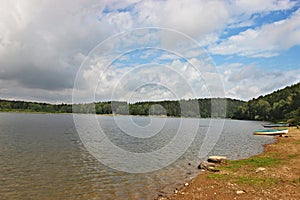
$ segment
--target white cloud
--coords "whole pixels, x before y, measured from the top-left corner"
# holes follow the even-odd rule
[[[229,64],[224,64],[223,66],[219,66],[223,72],[222,74],[226,90],[226,96],[228,97],[241,99],[248,100],[258,96],[263,95],[270,93],[287,85],[290,85],[296,83],[300,80],[300,69],[288,70],[281,70],[283,71],[275,70],[263,70],[255,64],[248,65],[244,65],[241,63],[233,63]]]
[[[209,46],[218,41],[218,37],[227,26],[245,26],[253,23],[249,18],[253,13],[263,14],[273,11],[291,9],[297,2],[284,0],[246,1],[193,0],[183,1],[179,0],[153,1],[148,0],[142,1],[129,1],[107,0],[103,1],[91,0],[84,1],[78,0],[68,0],[59,2],[47,0],[43,1],[34,0],[28,1],[17,0],[13,1],[0,0],[0,83],[1,98],[34,99],[56,102],[58,100],[71,102],[71,93],[75,77],[80,65],[87,57],[90,51],[106,38],[117,33],[147,26],[168,28],[175,29],[194,38],[203,46]],[[224,40],[218,45],[211,48],[212,52],[218,54],[236,54],[254,57],[270,57],[276,55],[281,51],[298,44],[300,40],[299,17],[299,10],[289,19],[248,30]],[[163,40],[162,48],[176,49],[178,42],[187,39],[174,34],[164,34],[159,38],[153,33],[144,34],[138,30],[135,37],[124,38],[113,44],[116,49],[122,49],[122,45],[133,48],[139,44],[154,46],[159,39]],[[208,71],[206,54],[203,50],[199,50],[199,46],[195,45],[182,48],[186,50],[182,55],[200,67],[202,75],[213,81],[217,73],[213,71]],[[96,80],[101,64],[107,64],[108,55],[105,55],[102,61],[92,59],[90,69],[85,71],[84,77],[79,77],[83,87],[89,87],[89,81]],[[175,63],[177,56],[172,57],[165,55],[161,55],[175,60],[169,65],[177,69],[179,65],[184,70],[184,74],[189,76],[192,84],[196,83],[195,78],[199,77],[192,70],[183,67],[184,63]],[[108,83],[102,88],[111,88],[112,83],[129,70],[125,67],[124,69],[115,68],[115,72],[106,77]],[[167,80],[171,83],[175,78],[169,75],[166,71],[162,71],[161,80]],[[163,93],[159,88],[157,93],[165,97],[168,93]],[[201,88],[202,83],[198,82],[197,88]],[[140,72],[140,76],[146,78],[146,75]],[[153,90],[150,97],[156,97]],[[82,89],[82,98],[86,93]],[[98,95],[106,96],[105,92]],[[227,70],[228,75],[233,73]],[[154,70],[149,74],[155,74]]]
[[[215,54],[225,55],[236,54],[243,56],[256,57],[270,57],[278,55],[280,51],[288,49],[296,45],[300,45],[300,9],[298,9],[290,18],[269,24],[264,25],[261,27],[254,29],[249,29],[222,41],[221,43],[210,48],[210,51]]]
[[[250,0],[252,1],[246,0],[235,0],[237,1],[233,1],[232,8],[235,12],[239,13],[243,13],[245,15],[250,15],[254,13],[266,12],[282,10],[285,10],[293,8],[297,3],[298,2],[286,0],[263,0],[265,1],[257,0]]]
[[[76,72],[82,60],[94,46],[105,38],[109,32],[109,27],[103,29],[104,23],[100,23],[97,19],[97,13],[101,6],[94,1],[63,1],[58,4],[53,1],[2,1],[0,9],[0,65],[1,69],[0,78],[9,84],[0,86],[10,89],[8,93],[2,94],[2,98],[17,98],[38,99],[51,100],[47,97],[58,94],[55,98],[70,102],[71,90]]]

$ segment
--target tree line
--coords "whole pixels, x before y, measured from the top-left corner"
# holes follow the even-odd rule
[[[20,112],[34,112],[57,113],[84,113],[107,114],[134,115],[161,115],[179,117],[200,117],[204,118],[215,117],[239,119],[252,120],[261,120],[278,122],[281,121],[299,125],[300,119],[300,82],[298,83],[267,95],[255,98],[247,102],[228,98],[206,98],[202,99],[176,100],[155,101],[131,103],[119,101],[98,102],[94,103],[74,104],[53,104],[32,102],[18,101],[0,100],[0,111],[5,112],[11,111]]]
[[[278,90],[270,94],[253,99],[239,106],[234,114],[234,118],[239,119],[262,120],[278,122],[282,121],[283,122],[287,122],[293,124],[299,124],[300,120],[300,82],[298,83],[280,90]]]
[[[175,100],[155,101],[130,103],[118,101],[98,102],[94,103],[74,104],[52,104],[21,101],[0,100],[0,111],[30,112],[60,113],[84,113],[107,114],[134,115],[161,115],[179,117],[200,117],[204,118],[213,117],[221,117],[232,118],[238,106],[242,105],[245,102],[238,100],[223,98],[205,98],[205,99]]]

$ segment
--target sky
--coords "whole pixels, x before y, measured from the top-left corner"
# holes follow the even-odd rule
[[[65,0],[61,1],[41,0],[0,0],[0,99],[21,100],[56,103],[62,103],[119,100],[132,102],[148,100],[179,99],[214,97],[226,97],[247,100],[263,95],[300,81],[300,1],[290,0],[209,0],[150,0],[100,0]]]

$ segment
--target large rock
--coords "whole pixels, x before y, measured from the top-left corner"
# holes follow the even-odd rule
[[[198,169],[211,171],[216,172],[220,170],[215,169],[216,165],[215,163],[210,163],[206,161],[201,161],[199,165],[198,164]]]
[[[225,156],[211,156],[209,157],[208,157],[207,161],[210,162],[216,163],[220,163],[228,158]]]

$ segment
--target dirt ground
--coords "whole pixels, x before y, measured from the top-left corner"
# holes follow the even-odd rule
[[[272,144],[266,145],[265,150],[262,154],[243,160],[237,161],[229,161],[224,163],[219,167],[220,171],[218,172],[206,172],[200,175],[187,184],[183,185],[181,189],[175,190],[173,195],[165,197],[160,197],[159,199],[189,200],[194,199],[210,200],[217,199],[263,199],[261,200],[270,199],[275,200],[284,199],[293,200],[291,199],[300,200],[300,130],[295,127],[290,127],[289,130],[288,137],[282,137],[276,136],[276,142]]]

